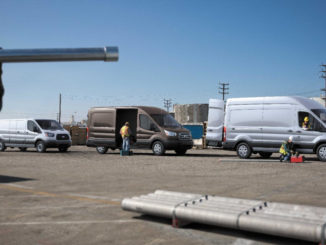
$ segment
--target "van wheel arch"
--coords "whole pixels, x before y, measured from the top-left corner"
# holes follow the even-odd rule
[[[237,153],[237,154],[240,158],[245,159],[250,158],[250,157],[252,153],[252,149],[250,145],[245,141],[241,141],[236,144],[235,149]]]

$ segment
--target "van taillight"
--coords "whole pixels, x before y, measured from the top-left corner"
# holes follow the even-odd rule
[[[86,131],[86,140],[88,140],[89,136],[89,128],[87,126]]]
[[[227,141],[226,140],[226,127],[223,127],[223,142]]]

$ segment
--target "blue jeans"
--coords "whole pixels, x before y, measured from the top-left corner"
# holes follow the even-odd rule
[[[290,161],[291,155],[291,153],[286,153],[288,154],[284,155],[283,161]]]
[[[122,150],[125,151],[129,151],[130,149],[130,141],[129,137],[124,137],[123,140]]]

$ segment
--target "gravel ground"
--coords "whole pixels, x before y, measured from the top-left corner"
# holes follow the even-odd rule
[[[31,149],[24,153],[12,148],[0,153],[0,244],[309,244],[297,241],[208,226],[193,224],[180,229],[172,228],[169,220],[121,211],[120,202],[123,198],[146,194],[157,189],[232,197],[282,202],[326,207],[326,186],[325,181],[326,163],[318,162],[315,155],[307,155],[307,162],[298,164],[280,163],[276,154],[269,159],[262,159],[254,155],[248,160],[239,159],[235,153],[217,149],[191,150],[184,156],[176,156],[172,151],[163,156],[153,156],[150,150],[135,150],[133,156],[121,157],[117,150],[103,155],[98,154],[95,149],[82,146],[74,146],[66,153],[60,153],[54,149],[42,154]]]

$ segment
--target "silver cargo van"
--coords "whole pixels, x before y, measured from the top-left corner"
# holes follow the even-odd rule
[[[27,148],[32,148],[36,147],[38,152],[45,152],[47,148],[58,148],[60,152],[66,152],[71,145],[71,138],[69,132],[62,128],[60,124],[56,120],[40,119],[0,119],[0,151],[4,151],[8,147],[18,147],[22,151],[26,151]]]
[[[99,107],[91,108],[88,113],[88,125],[87,146],[96,148],[99,153],[103,154],[107,152],[108,148],[114,149],[121,148],[122,140],[120,133],[120,129],[128,120],[132,133],[132,139],[133,143],[130,147],[135,148],[152,149],[155,155],[163,155],[166,150],[173,150],[179,155],[184,155],[188,149],[193,147],[192,137],[190,131],[184,128],[167,112],[159,108],[143,106],[132,106],[130,107]]]
[[[326,161],[326,108],[311,99],[297,96],[285,96],[283,97],[264,97],[228,99],[226,104],[224,120],[217,121],[217,124],[212,121],[208,121],[207,138],[211,146],[213,142],[222,142],[224,149],[236,150],[239,158],[249,158],[252,153],[258,153],[264,158],[270,157],[273,152],[278,152],[282,142],[292,135],[294,138],[294,143],[298,152],[305,153],[315,153],[321,161]],[[210,113],[216,114],[216,109],[211,108],[212,103],[218,103],[218,100],[210,100],[209,119],[213,117]],[[305,117],[309,118],[310,129],[305,129],[301,127]],[[212,133],[217,126],[219,127],[215,138]],[[221,128],[224,121],[223,131]],[[221,117],[224,114],[220,113]]]

